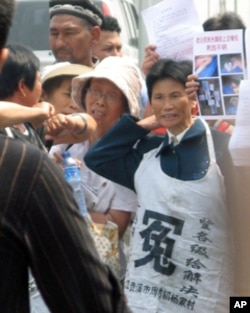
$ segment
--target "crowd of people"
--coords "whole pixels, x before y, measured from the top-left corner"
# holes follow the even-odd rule
[[[230,134],[219,131],[200,116],[197,107],[198,77],[213,61],[214,55],[197,59],[197,70],[194,74],[191,60],[160,59],[155,45],[146,46],[141,68],[130,58],[123,56],[120,24],[115,17],[105,16],[91,0],[50,0],[48,11],[50,17],[49,43],[56,62],[42,68],[38,59],[29,47],[18,44],[6,44],[15,8],[15,0],[1,0],[0,5],[0,143],[1,149],[0,178],[0,312],[32,312],[36,313],[59,312],[110,312],[155,313],[186,312],[223,313],[229,312],[229,296],[245,296],[249,293],[248,280],[250,272],[247,266],[250,256],[243,248],[247,225],[242,226],[248,207],[248,193],[238,185],[250,183],[248,170],[234,167],[228,146]],[[95,223],[104,225],[110,221],[118,226],[120,275],[115,275],[98,253],[86,219],[80,214],[70,186],[66,182],[60,165],[62,152],[67,151],[78,161],[89,217]],[[246,28],[238,14],[227,12],[210,18],[203,23],[204,31]],[[233,115],[238,103],[233,96],[227,107]]]

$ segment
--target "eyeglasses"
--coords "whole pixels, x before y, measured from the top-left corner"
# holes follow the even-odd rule
[[[106,101],[111,104],[113,104],[117,102],[122,100],[122,97],[118,95],[113,92],[103,93],[99,90],[95,88],[88,88],[86,89],[87,95],[89,95],[92,99],[97,100],[98,100],[103,97],[105,101]]]

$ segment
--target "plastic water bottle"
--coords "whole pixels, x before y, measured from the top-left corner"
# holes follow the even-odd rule
[[[82,188],[80,171],[76,162],[71,156],[69,151],[66,151],[62,153],[63,161],[62,160],[62,165],[64,169],[64,175],[67,182],[72,186],[74,194],[75,199],[77,203],[81,214],[85,216],[87,216],[88,215],[86,202],[85,199],[84,193]]]

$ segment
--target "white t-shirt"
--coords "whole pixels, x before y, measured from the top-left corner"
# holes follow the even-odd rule
[[[134,191],[113,182],[95,173],[86,166],[83,159],[89,148],[89,140],[84,142],[75,144],[70,147],[69,151],[72,157],[81,161],[82,162],[81,173],[82,183],[88,210],[92,211],[105,213],[110,209],[122,211],[131,212],[133,216],[137,207],[137,197]],[[120,239],[119,245],[120,251],[121,273],[121,280],[125,275],[128,256],[128,246]],[[59,144],[61,145],[56,145],[51,148],[49,153],[52,157],[55,152],[62,153],[67,148],[68,144]]]
[[[72,157],[81,161],[82,162],[81,173],[82,182],[86,200],[87,204],[88,210],[92,210],[96,212],[100,212],[104,213],[111,209],[124,211],[133,213],[136,211],[137,205],[136,194],[131,190],[125,187],[115,183],[97,174],[88,168],[85,164],[83,159],[89,148],[89,143],[90,142],[86,141],[82,143],[77,143],[70,147],[69,151]],[[56,145],[52,147],[49,153],[52,157],[55,152],[61,153],[67,148],[68,144],[62,144],[60,145]]]

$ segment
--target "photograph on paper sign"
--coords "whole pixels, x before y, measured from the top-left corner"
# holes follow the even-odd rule
[[[199,78],[204,77],[213,77],[218,76],[218,60],[217,55],[199,55],[195,56],[195,72],[198,76]]]
[[[229,96],[225,96],[224,99],[225,108],[227,116],[228,115],[236,115],[238,106],[238,102],[239,100],[238,96],[232,96],[234,97]]]
[[[239,74],[241,75],[230,75],[222,76],[221,78],[222,84],[222,88],[223,94],[229,95],[230,94],[234,95],[235,94],[239,94],[239,89],[241,80],[243,79],[243,75]]]
[[[242,58],[242,55],[238,53],[236,54],[225,54],[220,56],[221,71],[221,75],[222,74],[243,73],[244,69]]]
[[[201,115],[220,115],[224,114],[222,105],[221,96],[219,85],[219,79],[215,79],[211,78],[212,79],[206,79],[200,80],[200,86],[198,90],[199,110]]]

